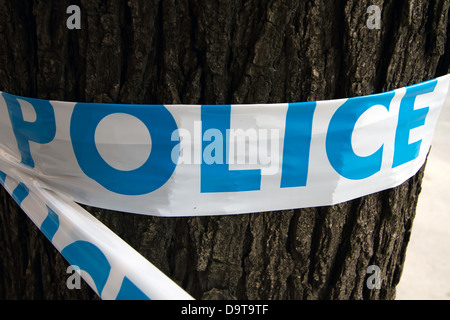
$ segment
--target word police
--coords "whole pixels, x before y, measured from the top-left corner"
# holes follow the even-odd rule
[[[34,168],[35,160],[30,145],[43,145],[52,142],[59,144],[62,139],[54,139],[57,131],[64,130],[69,131],[69,138],[77,162],[83,173],[108,190],[119,194],[132,196],[149,194],[159,189],[168,182],[178,165],[179,150],[180,140],[174,138],[173,134],[179,127],[180,116],[174,110],[182,114],[183,108],[174,109],[163,105],[134,105],[83,103],[76,103],[71,114],[66,114],[64,119],[55,116],[56,110],[50,101],[18,97],[2,92],[23,165]],[[423,126],[429,110],[427,106],[416,108],[415,101],[418,96],[433,92],[438,80],[431,80],[420,84],[408,87],[400,102],[396,120],[397,126],[386,136],[386,130],[380,130],[361,143],[369,153],[362,155],[355,151],[353,143],[355,127],[359,119],[371,109],[381,110],[381,114],[388,114],[395,95],[394,91],[344,100],[327,121],[327,127],[321,135],[325,137],[320,147],[326,155],[319,159],[310,159],[312,134],[315,125],[323,123],[315,117],[320,102],[289,103],[285,112],[284,124],[280,126],[282,151],[280,155],[281,179],[277,188],[306,188],[310,168],[317,163],[324,163],[342,177],[352,180],[363,180],[380,172],[386,151],[394,150],[390,153],[392,169],[416,159],[421,148],[421,139],[411,142],[410,132],[414,129]],[[110,165],[101,155],[96,140],[97,128],[104,119],[113,114],[129,115],[141,121],[151,137],[151,151],[140,166],[132,170],[119,170]],[[232,170],[227,162],[203,161],[200,166],[199,175],[194,179],[200,181],[200,193],[216,193],[254,191],[261,191],[262,170],[257,168]],[[233,105],[201,105],[198,110],[203,134],[213,131],[218,135],[201,140],[200,153],[229,154],[227,143],[219,144],[221,151],[214,147],[218,136],[226,137],[231,126]],[[25,121],[19,100],[24,100],[34,108],[35,121]],[[242,110],[254,117],[254,123],[267,121],[262,110],[253,107],[248,110],[236,108],[238,113]],[[118,158],[133,158],[133,154],[118,154]],[[378,136],[384,137],[381,145],[373,142]],[[389,148],[384,146],[386,141],[393,141]],[[135,144],[144,149],[145,144]]]

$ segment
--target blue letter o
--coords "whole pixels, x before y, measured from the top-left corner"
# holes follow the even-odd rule
[[[172,150],[180,141],[172,141],[172,134],[178,127],[171,113],[162,105],[131,105],[84,103],[79,103],[75,105],[71,120],[70,134],[76,158],[83,172],[108,190],[125,195],[140,195],[152,192],[164,185],[172,175],[177,165],[172,156]],[[97,149],[95,142],[95,131],[100,121],[107,116],[116,113],[125,113],[140,119],[146,126],[152,138],[152,151],[144,164],[136,169],[128,171],[119,170],[112,167],[102,158]]]

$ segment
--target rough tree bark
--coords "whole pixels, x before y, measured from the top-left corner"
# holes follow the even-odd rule
[[[288,102],[332,99],[376,93],[431,79],[450,72],[450,57],[443,54],[450,48],[448,21],[450,0],[414,1],[352,0],[343,1],[245,0],[214,1],[210,0],[104,0],[75,1],[61,0],[0,0],[0,90],[14,94],[40,98],[88,102],[193,104],[252,103]],[[87,208],[97,217],[197,299],[393,299],[401,274],[424,169],[417,174],[399,187],[333,206],[230,216],[180,218],[159,218]],[[68,290],[65,284],[67,263],[2,188],[0,194],[0,299],[97,299],[85,283],[81,290]],[[378,265],[381,270],[381,290],[369,290],[365,284],[368,265]],[[66,9],[72,3],[81,7],[81,30],[68,30]],[[368,5],[377,5],[382,9],[381,29],[369,29],[366,25]]]

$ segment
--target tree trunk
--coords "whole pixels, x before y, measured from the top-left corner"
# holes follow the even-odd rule
[[[211,104],[293,102],[341,98],[377,93],[424,81],[450,72],[450,58],[443,53],[450,48],[448,21],[450,0],[415,1],[351,0],[344,1],[212,0],[109,0],[53,1],[0,0],[0,90],[17,95],[57,100],[124,103]],[[176,218],[163,218],[115,212],[94,208],[87,209],[197,299],[393,299],[401,275],[424,170],[423,167],[415,176],[398,187],[334,206],[228,216]],[[7,194],[0,189],[0,299],[97,299],[92,290],[84,283],[81,290],[69,290],[66,286],[68,264]],[[73,3],[81,7],[81,30],[68,30],[66,8]],[[366,285],[368,265],[377,265],[381,272],[381,289],[370,290]],[[366,24],[370,4],[381,7],[381,29],[370,29]]]

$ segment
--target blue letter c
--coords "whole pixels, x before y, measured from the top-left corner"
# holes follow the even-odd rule
[[[362,114],[375,105],[382,105],[389,111],[390,102],[396,93],[392,91],[375,95],[350,98],[341,106],[337,110],[330,121],[326,139],[326,150],[330,163],[337,172],[344,177],[349,179],[358,180],[366,178],[378,172],[381,168],[382,162],[383,146],[369,156],[361,157],[354,153],[352,146],[352,135],[356,123]]]

